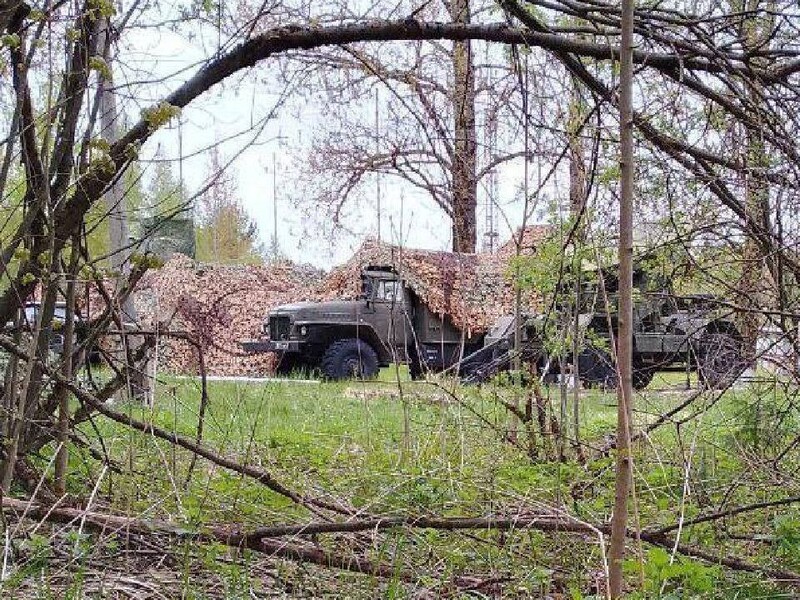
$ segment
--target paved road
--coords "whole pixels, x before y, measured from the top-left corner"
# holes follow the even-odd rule
[[[278,383],[301,384],[319,384],[320,380],[286,378],[264,377],[240,376],[222,376],[210,375],[205,378],[209,381],[236,382],[247,383]],[[177,379],[187,379],[200,380],[200,376],[176,376]]]

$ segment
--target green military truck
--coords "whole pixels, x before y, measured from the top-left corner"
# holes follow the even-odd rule
[[[646,270],[638,268],[634,271],[633,284],[636,291],[633,309],[633,384],[636,389],[646,388],[656,372],[670,370],[693,370],[697,372],[702,383],[711,388],[725,388],[738,378],[745,369],[743,340],[730,312],[720,311],[720,303],[709,295],[675,295],[666,281],[651,281]],[[617,386],[617,370],[612,358],[611,348],[618,331],[618,315],[617,310],[618,284],[615,269],[604,269],[584,285],[579,304],[581,311],[579,319],[588,339],[601,341],[594,344],[590,343],[581,351],[578,363],[579,376],[584,385],[612,388]]]
[[[416,379],[425,371],[451,371],[467,383],[481,383],[514,365],[516,324],[514,316],[501,317],[487,333],[474,335],[457,328],[448,317],[433,313],[391,266],[370,266],[362,271],[362,292],[356,300],[296,303],[277,307],[270,312],[263,326],[266,339],[242,343],[247,352],[275,352],[279,359],[277,371],[280,375],[300,370],[320,374],[327,379],[374,378],[380,367],[395,363],[408,363],[411,376]],[[720,313],[713,299],[706,296],[675,297],[664,290],[648,291],[645,271],[636,270],[634,283],[639,292],[634,308],[634,386],[639,389],[647,387],[656,371],[672,369],[697,369],[704,385],[717,388],[728,385],[743,372],[742,339],[733,321]],[[612,388],[617,386],[617,370],[611,355],[612,342],[617,333],[618,319],[615,308],[617,288],[612,269],[602,272],[603,288],[595,282],[584,287],[579,318],[590,342],[578,355],[578,375],[584,386]],[[542,342],[548,317],[544,315],[523,315],[520,327],[520,361],[544,379],[570,373],[573,357],[549,357]],[[598,290],[602,289],[610,302],[599,301]]]
[[[252,352],[275,352],[279,358],[277,373],[282,374],[300,370],[319,373],[328,379],[373,378],[381,367],[394,363],[408,363],[411,376],[417,378],[425,370],[440,371],[454,367],[464,357],[483,347],[484,335],[472,335],[457,328],[447,316],[439,315],[431,311],[391,267],[371,266],[363,269],[361,293],[357,299],[348,301],[305,302],[280,306],[270,311],[263,326],[264,340],[242,343],[245,350]]]

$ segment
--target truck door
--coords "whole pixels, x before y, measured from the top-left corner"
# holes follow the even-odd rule
[[[411,318],[406,313],[411,310],[402,281],[394,279],[378,279],[375,283],[374,302],[376,321],[379,335],[397,352],[397,360],[406,360],[405,351],[406,346],[413,343],[411,336]]]

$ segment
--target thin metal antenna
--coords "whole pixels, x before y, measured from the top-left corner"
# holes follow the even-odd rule
[[[376,170],[376,192],[377,214],[377,240],[379,244],[381,241],[381,182],[380,171],[378,167]],[[379,152],[380,134],[379,105],[379,90],[376,86],[374,93],[375,129],[375,154],[377,158]]]
[[[272,170],[273,180],[273,226],[272,247],[273,259],[277,259],[279,250],[278,245],[278,208],[277,185],[277,163],[276,152],[273,151],[272,158],[273,166]]]
[[[496,166],[488,172],[488,183],[485,187],[484,218],[483,252],[495,253],[497,236],[496,227],[495,204],[497,200],[497,175]],[[484,159],[487,165],[492,162],[496,148],[497,119],[491,108],[487,108],[484,112],[483,137],[484,141]],[[493,68],[489,67],[486,71],[487,75],[487,88],[491,88],[494,72]],[[485,47],[485,61],[487,65],[491,64],[490,47],[488,43]]]

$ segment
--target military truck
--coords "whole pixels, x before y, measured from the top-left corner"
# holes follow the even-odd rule
[[[635,268],[633,278],[635,294],[633,310],[633,385],[638,390],[648,385],[657,371],[674,370],[696,370],[702,383],[711,388],[725,388],[742,374],[745,368],[743,339],[730,315],[721,311],[718,303],[711,295],[694,295],[680,296],[673,294],[668,282],[652,280],[644,269]],[[583,287],[579,305],[582,311],[579,318],[589,340],[599,340],[601,343],[589,343],[579,356],[578,367],[580,379],[586,386],[617,387],[617,370],[612,361],[611,345],[618,332],[618,315],[617,311],[618,283],[615,269],[604,269],[598,273],[598,279],[586,283]]]
[[[635,300],[633,310],[633,387],[641,390],[651,382],[656,372],[670,370],[696,370],[703,385],[713,388],[726,388],[744,371],[746,363],[743,357],[743,340],[733,320],[719,309],[719,304],[709,295],[675,296],[666,281],[650,281],[646,270],[638,268],[634,271]],[[603,269],[583,283],[579,300],[579,324],[586,342],[578,357],[578,377],[585,387],[615,388],[618,383],[618,372],[612,356],[612,348],[617,336],[619,323],[617,310],[618,286],[615,269]],[[572,307],[556,304],[551,315],[522,315],[520,361],[547,382],[555,382],[559,376],[570,376],[575,361],[569,353],[562,358],[550,355],[546,350],[543,341],[547,335],[548,325],[560,312],[569,320]],[[480,383],[513,366],[516,322],[511,316],[501,318],[485,337],[485,348],[463,359],[458,372],[463,382]],[[573,294],[571,284],[564,297]]]
[[[464,356],[472,354],[483,346],[484,336],[462,331],[447,316],[434,313],[403,280],[393,268],[385,266],[369,266],[361,272],[361,293],[357,299],[349,301],[306,302],[280,306],[269,312],[262,329],[267,339],[242,344],[245,350],[252,352],[274,351],[279,357],[277,372],[282,375],[296,370],[317,371],[328,379],[370,378],[376,375],[380,367],[395,363],[408,363],[412,378],[420,377],[424,370],[441,371],[456,366]]]
[[[266,340],[242,343],[247,352],[275,352],[279,358],[277,371],[280,375],[299,370],[318,372],[328,379],[373,378],[381,367],[393,363],[408,363],[411,376],[416,379],[425,371],[451,370],[467,383],[481,383],[514,366],[517,322],[513,316],[502,317],[484,334],[473,335],[456,327],[449,318],[432,312],[391,266],[370,266],[362,271],[362,291],[356,301],[306,302],[281,306],[271,310],[263,327]],[[645,388],[658,370],[696,369],[707,387],[725,387],[743,372],[742,339],[733,321],[720,313],[714,300],[707,296],[673,296],[664,285],[653,292],[644,270],[636,269],[633,282],[638,292],[634,307],[634,387]],[[588,281],[581,291],[579,320],[589,342],[578,356],[578,375],[584,386],[612,388],[617,386],[617,371],[610,348],[619,328],[616,304],[618,289],[615,271],[608,269],[599,274],[604,285]],[[560,359],[548,355],[543,344],[548,315],[521,315],[519,355],[528,369],[550,380],[569,373],[573,361],[571,355]]]

